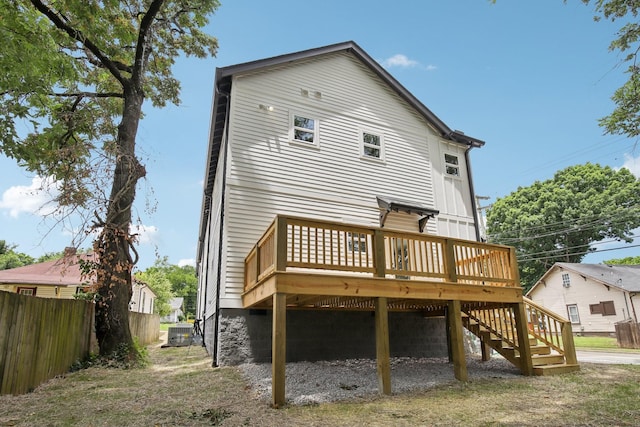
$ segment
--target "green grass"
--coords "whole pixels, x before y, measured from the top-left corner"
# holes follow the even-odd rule
[[[584,348],[607,349],[619,349],[616,338],[608,337],[597,337],[575,336],[574,341],[576,348]]]
[[[160,331],[168,331],[169,327],[172,327],[176,325],[173,323],[160,323]]]

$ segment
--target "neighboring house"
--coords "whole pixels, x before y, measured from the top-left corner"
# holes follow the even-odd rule
[[[484,146],[484,142],[448,127],[355,43],[347,42],[217,69],[205,177],[197,260],[199,283],[197,316],[204,320],[205,344],[216,366],[251,361],[272,361],[282,375],[285,349],[287,361],[386,356],[384,340],[390,340],[391,355],[417,357],[445,356],[462,357],[461,316],[461,308],[471,313],[472,301],[504,303],[514,319],[521,314],[522,292],[512,272],[517,271],[513,249],[480,243],[469,156],[472,149]],[[448,341],[447,330],[457,335]],[[454,315],[444,318],[446,308]]]
[[[168,323],[177,323],[181,320],[179,319],[184,316],[183,308],[184,298],[182,297],[176,297],[169,300],[170,310],[171,310],[169,314],[161,318],[161,322]]]
[[[132,297],[129,306],[130,311],[135,312],[149,314],[153,314],[156,296],[155,292],[145,283],[134,278],[132,284]]]
[[[638,302],[640,291],[640,265],[612,265],[600,264],[556,263],[549,269],[527,294],[533,301],[557,313],[562,313],[573,323],[573,332],[595,335],[607,335],[615,333],[615,323],[632,318],[637,323],[640,306]]]
[[[53,298],[72,299],[77,294],[90,290],[93,283],[93,278],[85,276],[81,271],[80,260],[94,261],[94,254],[77,254],[74,248],[66,248],[64,258],[48,261],[0,271],[0,291],[5,291],[47,298]],[[134,279],[132,300],[130,304],[130,310],[143,313],[153,313],[153,306],[156,295],[148,286]]]

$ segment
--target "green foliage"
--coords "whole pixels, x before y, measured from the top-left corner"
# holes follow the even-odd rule
[[[169,302],[174,296],[171,287],[171,283],[163,271],[157,270],[148,270],[134,274],[136,279],[148,285],[153,290],[157,297],[154,304],[154,312],[162,316],[166,315],[170,313],[170,307]]]
[[[542,182],[537,181],[529,187],[521,187],[509,195],[496,201],[488,212],[487,217],[488,234],[491,242],[514,246],[517,253],[522,283],[527,290],[556,262],[580,262],[586,254],[592,251],[590,245],[605,238],[611,238],[627,242],[632,241],[632,230],[640,225],[640,183],[626,168],[616,171],[611,168],[588,163],[583,165],[569,167],[556,173],[553,179]]]
[[[108,368],[129,369],[142,368],[147,367],[150,363],[148,349],[140,345],[136,336],[132,345],[120,344],[114,352],[108,355],[99,355],[91,352],[86,359],[75,361],[70,368],[71,373],[72,372],[97,366]]]
[[[603,262],[603,264],[614,265],[640,265],[640,256],[635,256],[633,257],[629,257],[614,259],[607,260]]]
[[[217,40],[199,29],[208,22],[207,16],[217,8],[218,0],[183,0],[155,2],[160,8],[153,17],[150,1],[138,0],[125,3],[112,1],[92,2],[81,0],[62,0],[50,4],[35,0],[4,0],[0,4],[0,37],[3,41],[3,53],[0,57],[0,152],[16,159],[29,170],[43,176],[54,176],[62,185],[57,202],[65,206],[83,206],[94,198],[103,182],[94,183],[95,170],[110,171],[118,129],[117,119],[122,116],[126,83],[131,79],[139,79],[145,96],[156,106],[179,103],[179,83],[172,75],[171,68],[179,54],[202,57],[216,52]],[[141,39],[142,20],[147,15],[153,18],[148,30],[149,39]]]
[[[172,65],[180,55],[203,57],[216,54],[217,40],[201,30],[219,5],[218,0],[139,0],[119,1],[55,0],[1,0],[0,5],[0,39],[3,47],[0,59],[0,152],[15,159],[28,170],[54,181],[58,194],[54,200],[64,215],[79,212],[86,221],[79,233],[100,230],[93,247],[98,257],[96,272],[99,296],[96,306],[96,333],[102,355],[111,353],[119,343],[129,346],[131,338],[119,320],[128,308],[131,272],[137,260],[135,251],[131,251],[136,239],[130,232],[137,182],[147,174],[136,152],[136,137],[145,99],[157,107],[179,103],[179,83],[172,75]]]
[[[14,249],[17,247],[14,245],[10,245],[4,240],[0,240],[0,270],[3,270],[20,267],[34,263],[34,258],[24,253],[16,252]]]
[[[626,83],[613,94],[612,99],[616,106],[613,112],[600,120],[600,124],[609,134],[621,134],[633,137],[640,135],[640,68],[637,64],[637,57],[640,46],[640,23],[637,22],[640,3],[636,0],[581,0],[586,4],[593,3],[597,15],[593,18],[597,21],[603,18],[612,21],[622,21],[623,23],[617,33],[615,38],[609,45],[610,51],[617,51],[623,54],[620,65],[626,65],[626,71],[629,77]]]
[[[172,291],[175,296],[184,298],[184,311],[187,318],[196,318],[196,309],[197,287],[198,281],[196,275],[195,267],[188,265],[184,266],[180,266],[173,264],[169,264],[167,257],[159,258],[155,261],[154,266],[148,268],[145,272],[162,272],[170,282]]]

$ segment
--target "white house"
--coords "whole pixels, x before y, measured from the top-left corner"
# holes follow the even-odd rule
[[[270,359],[270,320],[262,310],[245,310],[242,303],[245,257],[278,214],[473,240],[479,240],[469,157],[471,149],[483,146],[485,142],[448,127],[354,42],[347,42],[217,69],[205,178],[197,261],[199,280],[198,315],[204,319],[205,341],[217,364]],[[338,347],[344,356],[372,355],[373,348],[357,337],[371,333],[370,313],[311,313],[299,311],[292,314],[287,322],[291,359],[337,357],[328,348]],[[426,319],[419,313],[397,313],[397,344],[391,348],[405,348],[407,354],[446,355],[446,337],[443,319]],[[432,334],[429,346],[421,342],[417,353],[411,350],[417,330]],[[315,334],[313,345],[298,324]]]
[[[623,320],[632,319],[638,323],[639,306],[637,297],[640,292],[640,265],[613,265],[599,264],[555,263],[530,290],[527,296],[537,303],[557,313],[563,313],[573,323],[573,332],[595,335],[607,335],[615,333],[615,323]]]

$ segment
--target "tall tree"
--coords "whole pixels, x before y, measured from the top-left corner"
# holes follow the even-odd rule
[[[612,21],[622,21],[623,23],[609,47],[610,51],[618,51],[623,54],[621,63],[629,77],[626,83],[613,94],[612,99],[616,105],[613,112],[600,120],[600,125],[605,129],[606,133],[625,135],[632,137],[640,136],[640,65],[638,65],[638,52],[640,52],[640,23],[638,19],[640,4],[637,0],[581,0],[586,4],[593,3],[597,15],[593,17],[597,22],[603,18]]]
[[[509,195],[496,201],[489,210],[487,216],[487,225],[490,242],[515,246],[518,258],[522,283],[526,289],[533,285],[554,262],[580,262],[588,252],[594,251],[591,244],[606,238],[611,238],[627,242],[632,241],[632,230],[640,225],[640,182],[626,169],[615,170],[595,164],[588,164],[569,167],[556,173],[553,179],[542,182],[537,181],[529,187],[521,187]]]
[[[179,297],[183,297],[184,301],[184,310],[187,317],[195,317],[196,313],[197,283],[197,279],[195,267],[189,265],[181,266],[169,263],[167,257],[163,257],[156,260],[153,266],[146,269],[144,273],[149,274],[162,273],[171,284],[171,289],[174,295]]]
[[[132,269],[138,259],[134,245],[136,236],[131,234],[132,210],[138,181],[147,174],[136,152],[136,136],[145,98],[157,107],[179,102],[179,84],[172,74],[171,68],[178,55],[202,57],[216,54],[217,40],[203,31],[209,16],[218,6],[218,0],[0,0],[0,33],[3,45],[0,57],[0,150],[40,176],[54,178],[59,192],[55,200],[61,208],[89,210],[94,220],[90,227],[100,233],[93,245],[99,261],[95,266],[99,287],[96,308],[96,333],[102,355],[108,355],[127,346],[134,357],[133,343],[128,325],[128,304],[131,297]]]
[[[16,246],[8,244],[5,240],[0,240],[0,270],[15,268],[31,264],[34,262],[34,258],[26,254],[15,251]]]

